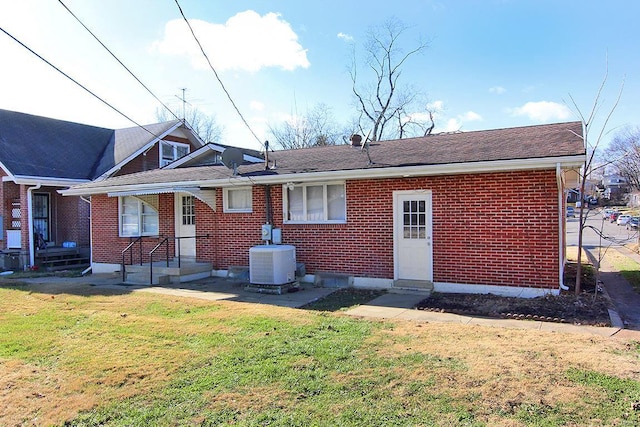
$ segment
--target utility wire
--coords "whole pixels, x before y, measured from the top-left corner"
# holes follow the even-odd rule
[[[178,116],[164,103],[131,71],[94,33],[68,8],[62,0],[58,0],[61,5],[76,19],[78,23],[84,27],[91,35],[123,68],[141,85],[146,89],[148,93],[152,95],[164,108],[172,114],[174,118],[180,120]]]
[[[229,100],[239,116],[245,125],[258,142],[259,144],[264,145],[260,139],[255,133],[250,126],[236,105],[220,78],[217,72],[210,61],[208,56],[204,50],[202,45],[196,35],[191,25],[187,19],[180,5],[178,0],[174,0],[183,18],[190,30],[192,35],[199,47],[201,52],[205,58],[210,68],[213,72],[215,76]]]
[[[134,120],[102,98],[80,83],[72,77],[54,65],[8,32],[0,26],[0,30],[12,39],[30,52],[51,67],[94,97],[119,114],[137,126],[141,128],[157,139],[161,139],[162,138],[144,126]]]

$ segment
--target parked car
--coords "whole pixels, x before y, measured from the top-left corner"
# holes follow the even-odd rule
[[[616,222],[618,217],[620,214],[620,212],[615,211],[611,213],[609,217],[611,223],[612,223]]]
[[[626,226],[627,230],[633,229],[637,230],[639,225],[640,219],[640,217],[631,217],[631,219],[627,222]]]
[[[566,213],[566,217],[570,217],[575,218],[575,209],[573,207],[569,206],[568,205]]]
[[[626,225],[630,220],[631,219],[631,215],[626,214],[622,214],[617,217],[616,222],[618,226],[622,225]]]
[[[608,220],[613,212],[616,212],[612,209],[607,208],[603,210],[603,218]]]

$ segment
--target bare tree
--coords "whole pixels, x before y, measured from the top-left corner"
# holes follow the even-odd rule
[[[610,143],[604,154],[605,159],[614,166],[620,176],[624,178],[630,186],[637,190],[640,190],[640,127],[633,128],[629,127],[617,133]]]
[[[350,72],[353,93],[358,111],[358,131],[364,135],[368,135],[368,141],[375,141],[388,138],[399,138],[417,135],[416,129],[428,129],[429,126],[411,119],[411,112],[422,110],[416,107],[420,91],[399,84],[402,73],[402,68],[411,57],[422,52],[429,46],[423,42],[406,52],[401,45],[401,38],[408,28],[398,20],[389,19],[381,26],[370,29],[364,48],[364,72],[359,71],[355,47],[354,47]]]
[[[185,120],[187,123],[193,130],[205,143],[212,142],[216,143],[221,141],[224,128],[217,124],[215,117],[207,115],[195,107],[187,106],[184,111]],[[171,116],[167,110],[161,109],[156,109],[156,117],[158,121],[168,121],[176,118],[175,116]]]
[[[608,66],[603,80],[598,90],[592,107],[587,117],[584,115],[571,95],[569,95],[574,108],[581,120],[583,129],[582,135],[578,135],[583,139],[586,153],[587,154],[584,166],[580,172],[580,176],[581,180],[580,187],[579,230],[578,235],[578,249],[575,291],[576,295],[581,294],[583,233],[586,226],[587,215],[585,215],[584,206],[584,197],[587,181],[594,168],[594,160],[598,149],[605,134],[606,127],[620,100],[624,84],[622,84],[617,97],[613,105],[609,111],[602,124],[597,126],[593,123],[597,113],[603,105],[602,94],[605,87],[608,75]]]
[[[304,115],[295,115],[290,119],[278,125],[269,126],[269,129],[275,140],[275,144],[284,149],[295,149],[316,146],[336,145],[342,143],[340,137],[341,133],[337,129],[331,110],[326,104],[320,103],[315,106]]]

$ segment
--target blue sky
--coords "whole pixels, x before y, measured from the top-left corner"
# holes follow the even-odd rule
[[[394,2],[334,1],[213,1],[179,0],[232,98],[260,140],[269,139],[268,128],[322,103],[329,105],[337,122],[347,122],[354,112],[348,68],[352,46],[360,50],[368,29],[394,16],[409,27],[402,38],[407,50],[422,40],[429,40],[429,48],[405,64],[402,79],[425,94],[424,104],[436,110],[436,131],[488,129],[577,120],[570,95],[584,114],[589,114],[608,65],[609,74],[594,129],[609,112],[624,80],[622,98],[608,126],[604,144],[621,126],[639,126],[640,62],[638,47],[640,40],[640,1],[547,1],[507,0],[447,1],[411,0]],[[211,70],[202,64],[203,59],[179,13],[174,0],[62,0],[157,96],[179,113],[181,88],[187,88],[186,99],[201,111],[213,115],[224,128],[223,143],[246,147],[261,148],[232,108]],[[0,26],[140,124],[155,122],[159,103],[136,82],[56,0],[0,0]],[[73,84],[0,31],[0,108],[112,128],[127,127],[135,125]]]

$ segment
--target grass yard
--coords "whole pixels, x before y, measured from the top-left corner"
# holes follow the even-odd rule
[[[583,335],[444,324],[360,320],[340,313],[290,309],[258,304],[215,302],[142,293],[109,294],[95,286],[80,292],[50,294],[41,289],[0,286],[0,425],[133,426],[192,426],[196,425],[277,426],[634,426],[640,425],[640,342]]]
[[[614,266],[615,270],[620,272],[623,276],[633,287],[635,291],[640,293],[640,264],[639,264],[630,258],[616,251],[610,251],[605,254],[604,260]]]

